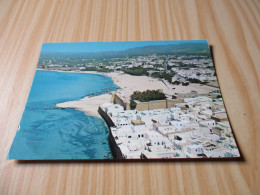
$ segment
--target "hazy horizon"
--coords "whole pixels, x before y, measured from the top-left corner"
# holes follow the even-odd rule
[[[135,48],[149,46],[158,46],[171,45],[185,43],[203,43],[208,44],[208,40],[194,40],[190,41],[133,41],[111,42],[83,42],[61,43],[44,43],[42,44],[41,53],[86,53],[105,52],[111,52],[122,51]]]

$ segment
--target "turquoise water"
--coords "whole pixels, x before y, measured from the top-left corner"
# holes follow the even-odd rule
[[[101,75],[78,73],[68,73],[49,71],[43,71],[37,70],[34,79],[30,93],[20,124],[20,128],[15,137],[8,156],[9,159],[97,159],[108,159],[113,158],[109,147],[108,136],[110,131],[103,120],[95,117],[87,116],[81,111],[70,109],[58,109],[54,106],[58,103],[79,99],[90,93],[100,92],[102,88],[117,87],[109,77]]]

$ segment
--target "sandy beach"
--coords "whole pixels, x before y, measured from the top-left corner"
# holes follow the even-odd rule
[[[111,73],[87,72],[83,72],[89,74],[100,74],[105,75],[110,77],[116,85],[121,88],[115,92],[123,96],[128,100],[130,96],[134,91],[144,91],[148,89],[153,90],[162,89],[166,95],[170,96],[176,93],[188,93],[192,91],[196,91],[200,94],[207,93],[216,90],[216,88],[208,86],[197,84],[190,84],[189,86],[173,85],[166,81],[162,82],[162,81],[158,79],[145,76],[134,76],[122,73],[113,72]],[[85,97],[79,100],[71,101],[66,102],[55,105],[60,108],[72,108],[80,110],[85,112],[85,114],[101,118],[98,112],[98,107],[103,104],[107,102],[111,102],[111,98],[112,94],[110,93],[92,97]],[[79,73],[78,71],[74,73]]]

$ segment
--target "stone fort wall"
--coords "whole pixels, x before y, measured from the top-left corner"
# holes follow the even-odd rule
[[[182,99],[170,99],[166,100],[157,100],[146,102],[142,102],[136,101],[137,105],[136,106],[136,110],[140,111],[147,110],[160,109],[164,109],[174,107],[175,104],[179,103],[183,103],[185,101]],[[113,94],[112,103],[118,104],[124,107],[125,110],[129,110],[130,109],[130,105],[129,102],[126,102],[120,98],[117,94]]]

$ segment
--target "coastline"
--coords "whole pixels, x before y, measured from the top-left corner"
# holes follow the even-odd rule
[[[116,92],[122,96],[127,98],[135,91],[155,90],[162,89],[166,95],[172,95],[176,93],[189,93],[192,91],[196,91],[200,94],[207,93],[216,89],[216,88],[204,85],[196,84],[191,83],[189,86],[185,86],[175,85],[171,84],[164,80],[164,81],[155,78],[144,76],[135,76],[117,72],[104,73],[93,71],[86,71],[82,72],[72,71],[56,71],[57,72],[73,73],[92,74],[97,74],[107,76],[111,78],[112,80],[120,89],[115,91],[103,94],[96,96],[87,96],[81,99],[77,100],[64,102],[56,104],[56,107],[65,109],[66,108],[71,108],[83,111],[86,115],[101,118],[100,114],[98,112],[98,108],[103,104],[111,101],[112,93]],[[48,69],[44,71],[49,71]],[[56,70],[52,70],[50,71],[54,71]]]

